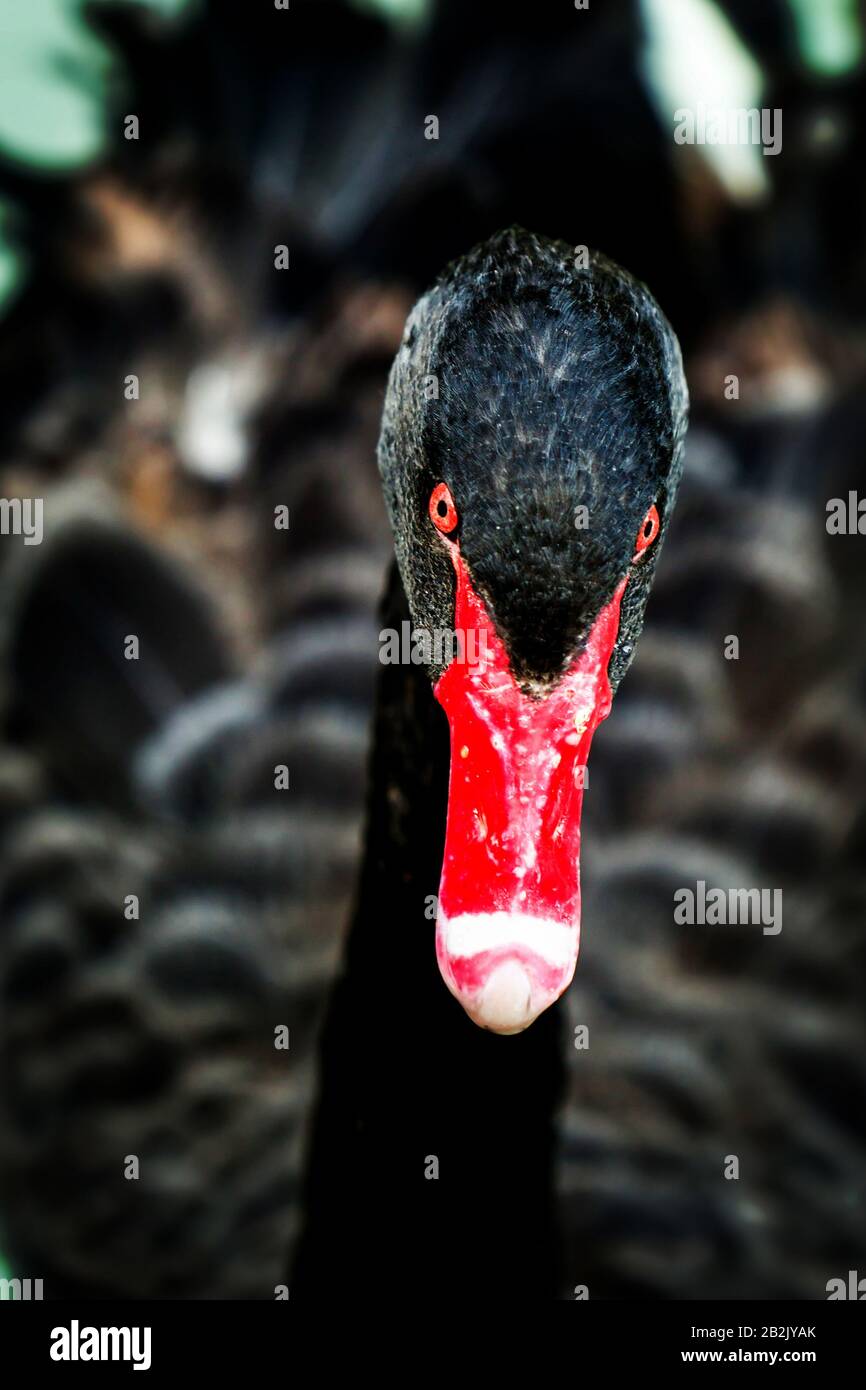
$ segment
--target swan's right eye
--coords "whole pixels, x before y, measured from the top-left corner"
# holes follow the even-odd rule
[[[447,485],[443,482],[437,485],[431,494],[429,504],[429,513],[434,525],[441,533],[448,534],[454,530],[458,522],[458,517],[453,498]]]

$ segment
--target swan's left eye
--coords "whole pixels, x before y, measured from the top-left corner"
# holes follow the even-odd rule
[[[654,503],[649,509],[638,531],[636,541],[635,558],[647,549],[655,540],[660,530],[660,519]]]
[[[458,517],[456,507],[448,486],[444,483],[440,483],[434,488],[429,500],[429,513],[432,521],[439,531],[446,534],[454,530],[458,521]]]

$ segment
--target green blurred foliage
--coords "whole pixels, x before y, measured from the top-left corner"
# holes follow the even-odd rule
[[[841,76],[855,68],[862,59],[863,45],[858,9],[859,0],[789,0],[797,28],[798,40],[804,60],[813,71],[823,76]]]
[[[0,0],[0,153],[7,160],[53,175],[74,171],[100,156],[105,140],[104,114],[109,90],[122,87],[123,74],[115,54],[90,30],[84,15],[85,0]],[[0,202],[0,306],[4,305],[22,283],[27,262],[10,233],[10,208]],[[170,21],[190,10],[195,0],[97,0],[97,3],[134,3]]]
[[[357,8],[377,13],[387,19],[407,27],[422,23],[432,11],[432,0],[352,0]]]

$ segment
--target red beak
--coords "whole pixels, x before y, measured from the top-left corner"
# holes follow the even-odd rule
[[[617,637],[625,577],[595,622],[583,652],[548,695],[536,699],[520,691],[511,672],[507,654],[472,583],[457,544],[449,543],[457,576],[455,627],[462,638],[462,649],[437,683],[434,693],[448,716],[451,736],[451,765],[445,849],[438,899],[436,946],[440,970],[448,987],[477,1024],[503,1034],[521,1032],[568,987],[578,956],[580,917],[580,821],[587,760],[594,730],[610,711],[612,697],[606,669]]]

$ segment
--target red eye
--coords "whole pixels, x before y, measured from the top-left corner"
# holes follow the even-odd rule
[[[453,498],[448,487],[445,483],[440,483],[434,488],[429,500],[429,513],[432,521],[439,531],[447,534],[454,530],[459,520]]]
[[[653,543],[660,531],[660,519],[654,503],[649,509],[644,520],[639,529],[636,540],[635,559]]]

